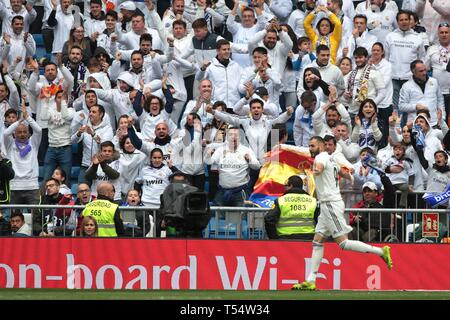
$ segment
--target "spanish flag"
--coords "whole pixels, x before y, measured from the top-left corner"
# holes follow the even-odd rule
[[[315,186],[312,171],[313,158],[311,158],[308,150],[288,145],[282,144],[266,154],[265,162],[260,171],[259,177],[255,185],[254,190],[249,199],[254,204],[259,207],[270,208],[273,206],[275,200],[285,192],[284,185],[286,181],[290,176],[297,175],[301,176],[304,182],[304,188],[311,196],[315,190]]]

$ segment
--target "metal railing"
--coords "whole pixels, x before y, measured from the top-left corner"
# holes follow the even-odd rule
[[[395,208],[389,209],[345,208],[347,222],[349,213],[364,216],[363,221],[357,223],[353,226],[355,230],[348,236],[355,239],[374,242],[407,242],[419,240],[415,231],[421,222],[421,214],[426,213],[439,213],[439,220],[442,234],[433,242],[438,242],[438,238],[448,237],[450,209],[401,209]],[[203,232],[203,237],[210,239],[267,239],[264,226],[264,216],[270,209],[251,207],[211,207],[211,220]],[[128,236],[135,237],[135,233],[142,227],[142,237],[156,237],[156,227],[151,225],[157,220],[157,212],[159,208],[138,206],[139,207],[121,206],[120,209]],[[43,214],[42,209],[52,210],[59,209],[84,209],[83,205],[0,205],[0,209],[19,209],[28,211],[28,214]],[[68,229],[66,223],[68,218],[64,210],[62,221],[63,236],[74,236],[74,229],[76,225]],[[143,220],[141,224],[136,223],[136,215],[137,211],[144,211],[148,213],[141,216]],[[42,222],[41,229],[46,225]],[[31,216],[31,227],[33,225]],[[375,219],[379,223],[374,223]]]

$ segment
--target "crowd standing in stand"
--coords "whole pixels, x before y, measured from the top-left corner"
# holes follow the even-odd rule
[[[1,37],[0,42],[1,70],[0,85],[0,172],[1,204],[86,204],[96,199],[106,205],[124,203],[159,207],[160,198],[173,172],[180,170],[192,185],[208,192],[212,205],[242,206],[252,192],[265,159],[269,137],[279,125],[286,125],[292,146],[305,152],[312,136],[321,137],[332,160],[350,173],[339,180],[340,188],[355,190],[356,196],[343,196],[347,207],[411,206],[408,192],[444,192],[449,184],[450,66],[450,0],[430,0],[171,0],[137,2],[118,0],[45,0],[42,7],[32,1],[0,0]],[[84,218],[81,209],[33,210],[32,232],[25,227],[20,212],[3,210],[1,230],[3,234],[53,236],[81,234],[85,236],[126,234],[116,213],[109,223]],[[396,205],[392,199],[383,204],[383,187],[403,192]],[[364,222],[365,216],[354,214],[349,223]],[[362,229],[363,237],[373,239],[372,230]],[[421,207],[426,204],[420,201],[412,205]],[[116,232],[107,229],[115,224]],[[367,156],[373,159],[368,167]]]

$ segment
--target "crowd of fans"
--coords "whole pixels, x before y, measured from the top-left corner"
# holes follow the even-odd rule
[[[0,17],[2,22],[0,104],[1,160],[1,203],[22,204],[85,204],[95,198],[97,184],[107,180],[115,187],[114,201],[156,207],[172,173],[178,170],[185,174],[191,184],[202,190],[207,187],[212,204],[241,207],[252,191],[264,160],[265,151],[288,140],[287,122],[293,123],[293,141],[300,151],[307,150],[309,138],[318,135],[325,138],[328,152],[353,174],[353,180],[341,180],[341,187],[380,194],[387,175],[394,189],[402,192],[398,206],[407,207],[408,191],[444,192],[449,182],[450,66],[450,2],[446,0],[308,0],[295,2],[290,0],[198,0],[146,1],[94,0],[74,3],[70,0],[45,0],[41,31],[47,53],[46,58],[36,56],[36,43],[29,29],[37,16],[33,1],[0,0]],[[67,213],[63,209],[34,213],[32,234],[37,235],[79,233],[81,224],[95,224],[90,220],[84,221],[77,210]],[[76,194],[72,194],[71,173],[74,166],[80,167]],[[4,210],[3,215],[13,223],[21,214]],[[358,200],[348,196],[346,206],[354,206]],[[73,156],[73,144],[78,145],[79,159]],[[39,166],[43,167],[43,183],[39,185]]]

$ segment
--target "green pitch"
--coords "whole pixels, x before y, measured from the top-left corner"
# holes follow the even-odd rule
[[[200,290],[196,291],[182,290],[151,290],[143,291],[121,290],[78,290],[56,289],[0,289],[0,300],[101,300],[350,300],[354,299],[363,300],[413,300],[417,299],[424,300],[450,300],[450,291],[439,292],[435,291],[337,291],[319,291],[313,292],[291,291],[214,291]]]

